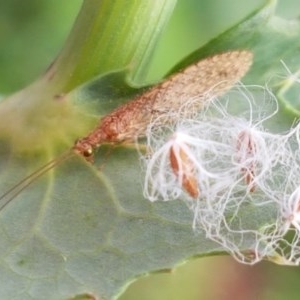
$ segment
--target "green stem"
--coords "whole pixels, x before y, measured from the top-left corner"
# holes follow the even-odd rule
[[[155,44],[176,3],[176,0],[162,0],[140,1],[116,0],[85,0],[72,31],[63,50],[54,64],[47,73],[54,77],[55,84],[62,85],[62,92],[66,92],[94,77],[113,70],[129,67],[134,78],[145,68]]]

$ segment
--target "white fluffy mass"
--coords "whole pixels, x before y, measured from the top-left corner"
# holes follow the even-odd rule
[[[281,133],[276,133],[269,131],[277,124],[276,116],[278,109],[277,99],[267,88],[259,86],[244,86],[240,84],[220,99],[211,99],[210,104],[191,119],[182,118],[182,113],[175,124],[161,126],[161,120],[153,120],[147,131],[147,154],[142,156],[145,172],[144,197],[152,201],[160,200],[165,201],[180,199],[185,201],[194,214],[193,229],[197,232],[205,232],[207,238],[214,240],[241,262],[249,264],[255,263],[266,257],[280,263],[300,264],[300,151],[300,125]]]

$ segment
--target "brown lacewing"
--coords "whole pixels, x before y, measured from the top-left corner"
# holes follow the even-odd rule
[[[236,50],[215,55],[204,59],[190,66],[151,88],[131,101],[121,106],[102,118],[96,128],[85,137],[78,139],[70,150],[66,153],[48,163],[40,168],[13,187],[0,197],[0,211],[23,190],[33,182],[40,176],[63,161],[75,154],[82,155],[88,162],[93,162],[94,150],[105,143],[112,144],[133,141],[137,138],[145,136],[147,127],[152,120],[164,115],[168,115],[168,122],[174,122],[180,117],[179,112],[186,99],[199,99],[199,101],[194,101],[191,111],[196,110],[200,110],[207,101],[213,96],[217,96],[223,94],[245,75],[252,63],[253,53],[247,50]],[[208,98],[206,97],[207,91],[211,91]],[[187,112],[184,112],[184,116],[187,116]],[[192,182],[192,178],[187,178]]]

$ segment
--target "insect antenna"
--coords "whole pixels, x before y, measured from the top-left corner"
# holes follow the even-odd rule
[[[50,161],[23,179],[3,194],[0,197],[0,211],[2,211],[7,204],[8,204],[26,188],[32,184],[35,180],[44,174],[48,171],[67,159],[73,155],[74,155],[74,152],[70,151],[68,151],[68,152]]]

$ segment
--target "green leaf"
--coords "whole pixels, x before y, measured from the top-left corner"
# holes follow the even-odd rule
[[[39,178],[24,190],[0,213],[0,258],[0,299],[69,299],[75,295],[91,294],[101,299],[112,299],[122,292],[127,285],[137,277],[154,271],[173,268],[187,259],[196,256],[205,256],[222,252],[220,246],[205,238],[204,233],[195,233],[192,229],[193,215],[182,201],[163,202],[151,203],[142,197],[143,180],[138,153],[134,146],[126,145],[113,146],[102,145],[97,154],[95,166],[90,165],[82,158],[73,156]],[[300,39],[300,34],[297,23],[293,23],[292,30],[286,30],[287,22],[273,16],[273,4],[271,3],[193,54],[174,69],[180,68],[210,54],[231,49],[242,48],[252,49],[255,54],[255,63],[247,78],[247,82],[262,82],[281,66],[279,58],[284,59],[288,65],[293,61],[299,66],[299,60],[294,58]],[[0,190],[5,192],[17,182],[46,162],[45,154],[37,155],[36,147],[34,154],[20,155],[20,146],[14,142],[14,131],[5,127],[7,120],[1,120],[1,130],[10,142],[1,144],[0,152],[1,177]],[[73,100],[77,97],[81,100],[99,106],[99,113],[103,114],[113,107],[102,100],[123,101],[126,97],[133,94],[137,91],[124,84],[124,72],[103,72],[101,76],[83,87],[70,93],[66,98]],[[275,215],[270,211],[245,211],[245,222],[256,228],[270,223]],[[76,127],[79,122],[77,113],[73,112],[66,118]],[[95,117],[89,117],[83,122],[90,124],[79,127],[83,132],[95,122]],[[72,138],[75,134],[68,124],[67,129],[60,139],[68,139],[69,131]],[[3,118],[8,112],[7,105],[4,101],[0,108]],[[70,80],[70,87],[76,87],[78,80]],[[120,86],[120,93],[109,86],[110,82],[113,86]],[[90,76],[80,74],[80,83]],[[10,105],[15,109],[20,102],[12,101]],[[64,118],[52,120],[52,127]],[[41,137],[30,141],[39,145]],[[66,111],[73,110],[73,106],[69,102]],[[23,134],[28,134],[24,125]],[[42,144],[47,145],[46,137]],[[26,116],[28,123],[32,120]],[[118,69],[127,66],[122,64]],[[59,131],[58,123],[55,130]],[[17,116],[21,118],[22,111]]]
[[[298,19],[288,20],[280,18],[274,14],[276,5],[276,1],[270,0],[267,5],[256,11],[250,17],[212,40],[204,46],[190,55],[175,67],[171,73],[187,66],[204,57],[226,51],[240,49],[248,49],[254,52],[254,63],[252,68],[246,77],[245,82],[260,84],[270,83],[270,78],[274,77],[277,73],[286,75],[286,72],[281,62],[282,59],[288,66],[299,66],[300,62],[300,58],[298,54],[300,25]]]

